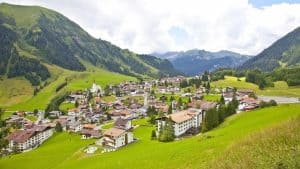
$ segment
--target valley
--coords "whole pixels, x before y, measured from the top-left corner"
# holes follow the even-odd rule
[[[277,5],[256,8],[248,0],[241,9],[236,7],[237,2],[229,5],[231,10],[227,11],[227,3],[222,4],[222,10],[209,10],[214,12],[208,19],[206,15],[193,15],[206,10],[200,10],[204,1],[199,4],[191,1],[188,6],[161,2],[155,5],[150,2],[138,8],[140,2],[131,6],[129,2],[117,1],[113,3],[90,1],[83,4],[79,1],[64,7],[65,1],[54,2],[23,2],[19,4],[11,4],[0,0],[0,169],[120,169],[151,169],[155,168],[168,169],[241,169],[273,168],[277,169],[300,168],[300,48],[300,26],[293,15],[292,4],[283,4],[289,8],[288,18],[283,10],[275,9],[273,13],[280,12],[277,28],[274,20],[268,24],[261,20],[273,15],[260,15]],[[241,15],[246,8],[251,15]],[[219,16],[217,12],[222,12],[224,7],[225,13]],[[166,18],[159,18],[161,11]],[[125,10],[130,10],[130,15],[126,15]],[[145,10],[149,4],[151,9]],[[221,22],[223,26],[216,26]]]

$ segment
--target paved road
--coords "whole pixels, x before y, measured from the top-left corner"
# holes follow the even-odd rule
[[[295,97],[291,97],[277,96],[258,96],[258,99],[265,101],[275,100],[276,102],[280,104],[289,103],[300,103],[300,99],[299,101],[300,98]]]

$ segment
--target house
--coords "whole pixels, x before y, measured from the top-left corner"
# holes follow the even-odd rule
[[[249,97],[244,97],[240,100],[238,108],[241,111],[245,111],[254,109],[259,107],[259,105],[260,101],[256,99]]]
[[[82,112],[81,113],[81,109],[77,108],[72,108],[74,109],[69,109],[68,112],[68,116],[72,116],[79,117],[80,116]]]
[[[100,138],[101,136],[101,134],[99,130],[86,129],[82,129],[81,132],[82,137],[80,138],[84,139],[95,138]]]
[[[188,103],[188,107],[192,108],[199,109],[206,111],[210,109],[214,108],[218,105],[216,104],[218,103],[214,102],[199,100],[194,100],[190,103]]]
[[[68,126],[68,130],[71,132],[80,132],[81,131],[83,127],[81,123],[77,121],[75,122],[69,123]]]
[[[238,89],[236,93],[236,94],[238,98],[238,101],[240,97],[241,98],[245,96],[249,96],[255,93],[254,92],[254,91],[250,89]]]
[[[224,100],[226,104],[232,101],[234,97],[234,93],[232,92],[225,92],[221,95],[223,95]]]
[[[166,123],[166,120],[169,119],[172,121],[174,129],[174,133],[176,137],[178,137],[188,132],[189,131],[193,131],[191,132],[198,130],[202,121],[202,113],[200,110],[192,109],[187,109],[189,110],[185,110],[166,116],[162,117],[157,119],[157,129],[158,133],[160,133]]]
[[[130,119],[126,119],[118,118],[115,122],[114,124],[115,128],[124,129],[122,130],[127,130],[127,131],[131,129],[132,129],[132,123]]]
[[[103,133],[103,140],[102,145],[107,149],[117,149],[130,143],[133,142],[133,133],[131,132],[126,131],[126,130],[114,127],[107,130]]]
[[[61,115],[63,114],[59,111],[52,111],[50,112],[49,113],[49,117],[54,118],[56,118],[60,116]]]
[[[8,147],[11,151],[15,148],[19,151],[23,151],[31,149],[41,144],[46,140],[53,135],[53,130],[48,126],[44,126],[38,125],[29,129],[21,130],[17,130],[12,133],[6,138],[8,141],[9,142]]]

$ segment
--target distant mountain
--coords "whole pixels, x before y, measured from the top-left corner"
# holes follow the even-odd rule
[[[239,70],[245,70],[258,68],[264,71],[271,71],[277,68],[282,67],[288,67],[295,66],[300,64],[300,27],[297,28],[280,39],[278,40],[269,47],[262,51],[261,53],[245,62],[242,66],[239,67]]]
[[[171,76],[179,74],[168,60],[158,59],[152,56],[144,55],[139,55],[127,50],[122,49],[106,41],[99,39],[95,39],[86,32],[78,25],[62,15],[54,11],[45,8],[34,6],[25,6],[13,5],[2,3],[0,6],[0,75],[5,75],[9,77],[24,76],[34,84],[47,79],[50,75],[45,64],[53,64],[69,70],[82,71],[87,70],[82,62],[87,62],[101,68],[120,73],[133,76],[148,76],[152,77]]]
[[[186,74],[187,75],[196,75],[205,71],[208,70],[212,71],[218,68],[225,67],[236,67],[242,64],[251,57],[247,55],[242,55],[234,52],[228,51],[211,52],[203,50],[199,50],[195,49],[194,50],[190,50],[185,52],[169,52],[161,54],[157,53],[153,53],[152,55],[154,55],[160,58],[167,59],[171,61],[175,68],[176,69]]]

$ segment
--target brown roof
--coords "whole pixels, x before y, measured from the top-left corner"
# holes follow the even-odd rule
[[[126,131],[122,129],[115,128],[111,128],[109,129],[104,132],[104,135],[116,137],[121,135],[125,133]]]
[[[83,128],[89,129],[92,129],[96,128],[96,124],[85,124],[84,123]]]
[[[180,111],[180,112],[169,115],[168,118],[169,116],[172,120],[173,121],[177,123],[180,123],[191,119],[199,113],[195,112],[194,112],[190,110],[182,110],[184,111]]]
[[[35,134],[35,131],[33,130],[18,130],[10,134],[7,138],[7,140],[12,141],[14,141],[18,143],[22,143],[29,139],[30,138]]]
[[[115,121],[114,126],[117,128],[124,128],[128,122],[130,120],[126,119],[119,118]]]
[[[196,101],[194,101],[190,103],[188,103],[188,106],[194,108],[199,108],[203,110],[208,110],[216,107],[217,103],[216,102],[212,102],[200,100]]]
[[[90,135],[94,137],[100,137],[101,135],[100,131],[98,130],[84,129],[82,129],[81,134],[84,135]]]

